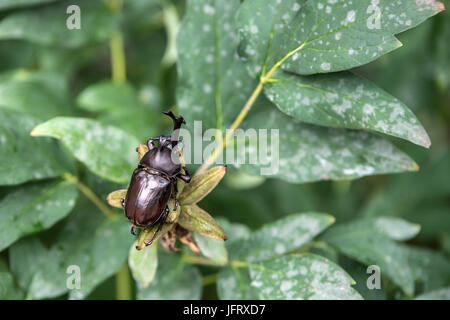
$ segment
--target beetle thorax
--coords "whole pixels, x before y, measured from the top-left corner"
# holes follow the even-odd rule
[[[140,163],[142,165],[159,171],[166,174],[167,176],[171,177],[175,175],[181,171],[181,165],[173,162],[172,157],[172,150],[167,147],[163,147],[161,148],[156,148],[148,151],[141,160]]]

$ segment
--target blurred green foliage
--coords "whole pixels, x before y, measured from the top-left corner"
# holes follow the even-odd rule
[[[204,256],[194,254],[185,247],[179,253],[168,253],[157,243],[143,256],[131,256],[134,279],[122,266],[127,262],[134,240],[121,210],[109,208],[104,201],[111,191],[125,187],[138,158],[133,149],[148,138],[170,132],[171,122],[161,115],[161,111],[177,108],[177,62],[175,54],[175,34],[186,11],[185,1],[129,0],[97,0],[23,0],[0,2],[0,299],[82,298],[95,299],[134,298],[142,299],[287,298],[299,295],[314,298],[322,282],[346,286],[342,296],[331,294],[323,297],[379,299],[449,298],[450,270],[450,15],[447,10],[399,36],[404,46],[368,64],[352,69],[355,74],[367,78],[409,107],[425,128],[433,143],[428,150],[396,138],[382,137],[411,157],[421,171],[364,177],[357,180],[327,181],[299,184],[277,179],[250,176],[231,166],[220,184],[200,205],[215,217],[226,232],[229,242],[218,245],[198,233],[194,236]],[[330,270],[319,282],[271,293],[268,270],[279,269],[286,273],[323,264]],[[66,8],[75,2],[81,7],[82,30],[68,30],[65,26]],[[382,290],[367,290],[366,264],[380,265],[383,276]],[[82,273],[82,289],[70,290],[66,287],[67,268],[69,264],[80,265]],[[303,219],[310,214],[320,226],[312,232]],[[127,79],[115,79],[121,67],[125,67]],[[285,253],[305,254],[303,260]],[[192,63],[193,71],[206,67]],[[43,122],[34,133],[35,137],[30,137],[31,130]],[[119,61],[122,48],[125,61]],[[250,263],[263,265],[261,270]],[[299,228],[291,228],[299,220]],[[256,285],[262,292],[253,291]]]

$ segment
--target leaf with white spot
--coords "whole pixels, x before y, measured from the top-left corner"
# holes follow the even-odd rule
[[[70,29],[66,26],[66,22],[69,17],[67,13],[67,9],[70,5],[74,4],[73,1],[66,1],[52,5],[46,6],[14,12],[3,18],[0,23],[0,39],[23,39],[33,42],[37,44],[50,46],[55,45],[59,47],[74,48],[106,40],[117,28],[119,20],[119,16],[110,9],[104,1],[96,0],[79,0],[75,3],[80,7],[81,15],[81,30],[76,30]]]
[[[293,183],[302,183],[321,180],[330,180],[353,179],[370,175],[392,173],[407,171],[417,171],[419,166],[408,156],[386,140],[367,132],[341,129],[326,128],[298,123],[276,110],[270,110],[251,117],[242,124],[243,128],[268,129],[268,139],[267,144],[268,148],[274,148],[272,152],[267,152],[267,159],[273,158],[271,162],[264,162],[264,153],[254,165],[248,162],[237,167],[253,175],[263,175],[277,177]],[[247,147],[245,154],[246,158],[255,157],[255,152],[251,153]],[[272,136],[272,130],[278,131],[278,136]],[[243,142],[238,140],[238,144]]]
[[[133,86],[127,83],[123,84],[119,84],[108,81],[100,82],[86,88],[81,92],[77,98],[77,102],[80,107],[91,112],[101,112],[116,109],[134,107],[139,105],[137,94]]]
[[[70,114],[70,104],[67,98],[68,94],[66,84],[66,79],[60,74],[48,72],[31,72],[20,69],[19,70],[0,74],[0,104],[1,108],[13,110],[35,117],[42,120],[47,120],[56,116],[65,116]]]
[[[249,266],[252,287],[260,299],[280,299],[289,300],[298,299],[321,300],[345,300],[362,299],[359,293],[350,286],[355,283],[350,276],[342,269],[337,265],[325,258],[311,254],[307,254],[298,256],[288,255]]]
[[[298,0],[279,1],[273,0],[262,3],[257,0],[249,0],[244,2],[239,11],[237,21],[241,39],[240,52],[247,62],[247,66],[252,76],[268,80],[264,85],[266,95],[284,112],[304,122],[326,126],[375,131],[402,138],[425,147],[431,146],[428,135],[415,116],[404,104],[369,82],[349,73],[341,73],[311,77],[299,76],[317,73],[325,73],[345,70],[367,63],[399,46],[398,41],[393,35],[414,26],[442,9],[440,3],[435,1],[419,4],[412,0],[402,5],[393,5],[391,0],[382,1],[378,5],[384,21],[381,29],[370,29],[366,24],[371,15],[365,12],[371,5],[370,0],[363,0],[355,2],[335,1],[324,3],[320,0],[315,0],[306,2]]]
[[[212,0],[187,1],[187,11],[184,17],[177,40],[178,56],[179,80],[177,91],[177,99],[180,112],[186,120],[188,126],[192,129],[194,120],[202,120],[202,125],[205,130],[211,128],[224,129],[230,125],[256,85],[255,81],[248,76],[244,65],[237,56],[236,51],[238,40],[234,23],[235,14],[240,4],[239,0],[216,1]]]
[[[36,138],[30,137],[30,132],[39,122],[38,120],[29,116],[10,110],[0,109],[0,185],[8,185],[19,184],[31,180],[37,180],[57,177],[68,171],[73,172],[74,168],[72,159],[68,153],[60,148],[57,142],[47,138]]]
[[[249,272],[247,268],[240,268],[232,266],[228,266],[221,269],[218,275],[217,284],[217,289],[218,297],[222,300],[256,300],[257,296],[253,289],[250,285],[251,280],[250,279]]]
[[[23,292],[16,285],[13,276],[8,269],[6,263],[3,262],[3,260],[0,260],[0,300],[18,300],[23,298]]]
[[[347,72],[343,72],[324,75],[300,76],[279,71],[273,75],[273,81],[266,84],[265,92],[268,98],[283,112],[303,122],[332,127],[336,127],[374,131],[405,139],[421,146],[429,147],[431,143],[427,133],[414,114],[403,103],[369,81]]]
[[[273,0],[264,1],[256,0],[246,0],[240,8],[237,19],[239,33],[241,38],[240,51],[241,55],[250,62],[248,67],[253,77],[262,72],[263,76],[275,65],[285,70],[299,74],[308,74],[334,72],[348,69],[368,63],[397,48],[401,45],[394,35],[416,26],[444,9],[444,5],[436,0],[405,0],[401,1],[381,0],[376,4],[371,0],[360,0],[356,1],[338,0],[329,1],[321,0],[287,0],[283,1]]]
[[[71,181],[59,181],[31,184],[22,187],[7,194],[0,202],[0,251],[7,247],[18,239],[24,236],[42,231],[49,228],[68,214],[74,206],[78,195],[76,185]]]
[[[228,221],[226,218],[222,217],[217,217],[215,220],[222,228],[227,236],[228,242],[227,240],[227,244],[237,239],[246,239],[250,236],[251,232],[248,226],[240,223],[232,222]]]
[[[29,6],[50,3],[48,2],[61,1],[59,0],[2,0],[0,3],[0,10],[10,9],[12,8]]]
[[[228,261],[228,255],[227,250],[225,246],[225,241],[216,239],[197,233],[193,233],[193,237],[195,242],[203,255],[208,258],[220,264],[225,265]]]
[[[45,252],[41,250],[35,252],[30,250],[23,250],[22,254],[28,254],[28,259],[37,262],[28,266],[28,271],[23,267],[15,271],[31,273],[32,277],[28,290],[28,297],[34,299],[53,298],[69,292],[69,299],[84,299],[101,283],[116,273],[126,261],[133,239],[130,235],[128,223],[118,216],[111,219],[104,218],[95,207],[83,205],[75,209],[62,229],[58,230],[50,248]],[[69,275],[75,275],[74,270],[67,274],[69,266],[78,266],[81,274],[81,288],[70,290],[66,285]]]
[[[403,227],[398,230],[393,230],[399,225],[399,221],[392,220],[393,224],[388,227],[386,221],[374,219],[364,219],[335,226],[331,228],[322,236],[322,240],[337,248],[341,253],[367,265],[378,265],[382,273],[386,275],[408,295],[413,297],[416,282],[421,282],[425,288],[432,289],[444,281],[450,281],[450,261],[443,256],[430,250],[411,247],[397,243],[391,239],[407,239],[418,229],[411,225],[407,226],[402,222]]]
[[[156,276],[151,284],[149,288],[141,289],[143,288],[138,289],[137,298],[141,300],[196,300],[201,298],[202,286],[202,279],[199,270],[194,266],[185,264],[179,255],[162,252],[160,252],[158,258],[158,266]]]
[[[232,259],[242,259],[248,261],[260,261],[284,254],[299,248],[310,241],[317,235],[332,224],[335,219],[330,215],[318,213],[304,213],[302,214],[293,214],[266,225],[260,229],[252,233],[248,239],[239,239],[230,243],[229,248]]]
[[[128,263],[132,274],[139,286],[144,288],[148,287],[155,276],[158,263],[157,256],[157,245],[147,247],[143,250],[136,250],[137,241],[131,246],[128,258]]]
[[[431,291],[416,297],[415,299],[418,300],[450,300],[450,287],[446,287],[448,288],[444,288],[437,290]]]
[[[420,225],[409,222],[400,218],[394,217],[376,217],[378,218],[370,219],[365,220],[369,223],[373,223],[373,227],[374,227],[380,232],[385,234],[394,240],[403,241],[408,240],[414,237],[419,233],[421,228]]]
[[[79,161],[83,162],[91,171],[103,178],[118,183],[128,183],[132,172],[136,165],[136,148],[139,144],[138,140],[133,136],[117,128],[110,126],[105,126],[94,120],[82,118],[64,117],[56,117],[34,128],[31,134],[34,136],[47,136],[57,138],[63,142]]]

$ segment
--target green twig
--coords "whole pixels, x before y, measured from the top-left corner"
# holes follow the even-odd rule
[[[95,206],[97,206],[100,211],[108,218],[112,218],[116,215],[113,212],[88,186],[83,183],[75,176],[69,173],[65,173],[64,176],[65,179],[72,182],[76,184],[78,188],[88,199],[92,201]]]
[[[287,59],[294,54],[299,51],[304,47],[305,43],[286,54],[283,58],[273,65],[271,69],[267,73],[263,72],[260,77],[258,84],[247,101],[237,117],[234,121],[231,126],[227,131],[225,139],[219,141],[217,146],[198,171],[197,174],[201,173],[207,170],[214,162],[223,151],[227,144],[233,136],[235,131],[237,130],[244,119],[256,101],[263,89],[265,83],[272,81],[272,76],[275,72],[284,62]]]
[[[128,266],[126,262],[120,269],[116,275],[116,296],[118,300],[130,300],[134,297],[132,297],[131,283],[131,279]]]
[[[111,34],[110,41],[111,67],[112,81],[117,84],[121,84],[126,82],[126,62],[122,31],[117,30]],[[118,300],[128,300],[132,299],[131,280],[127,262],[121,268],[116,275],[116,296]],[[112,11],[120,14],[123,4],[123,0],[107,0],[107,3]]]
[[[123,37],[121,31],[116,31],[111,35],[110,42],[111,58],[112,78],[113,82],[120,84],[126,82],[126,69],[125,56],[123,44]]]
[[[215,261],[204,257],[199,256],[187,255],[183,255],[182,257],[182,261],[186,263],[193,264],[200,264],[214,266],[222,266],[226,265],[226,264],[218,262]]]
[[[218,274],[216,273],[211,274],[207,275],[202,278],[202,282],[203,286],[207,286],[216,283],[217,281]]]

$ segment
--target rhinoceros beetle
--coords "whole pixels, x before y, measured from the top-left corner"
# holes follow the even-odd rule
[[[158,223],[158,227],[151,240],[145,245],[149,245],[152,243],[166,221],[170,210],[168,206],[168,201],[174,192],[175,205],[173,210],[176,210],[178,205],[177,200],[177,179],[181,178],[184,182],[189,183],[191,179],[186,167],[182,167],[180,163],[173,162],[172,157],[172,151],[178,143],[178,138],[172,140],[171,136],[161,136],[148,139],[147,144],[149,151],[143,156],[133,174],[126,194],[126,198],[122,198],[121,202],[127,218],[131,223],[131,233],[135,235],[135,227],[139,227],[144,228],[153,226]],[[176,117],[171,111],[163,113],[172,118],[174,125],[174,131],[180,128],[185,122],[182,116]]]

